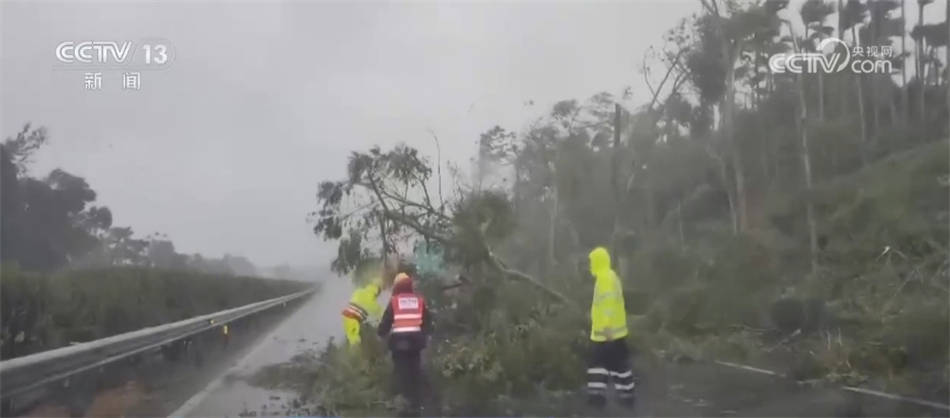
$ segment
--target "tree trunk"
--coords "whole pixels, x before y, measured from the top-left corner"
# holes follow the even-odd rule
[[[851,74],[855,81],[858,100],[859,119],[861,135],[861,142],[859,152],[863,166],[867,166],[867,153],[866,151],[868,142],[867,127],[863,89],[863,84],[861,78],[858,74]],[[852,25],[852,35],[855,46],[861,46],[857,34],[856,27]]]
[[[614,109],[613,130],[613,151],[611,163],[611,186],[614,193],[613,230],[610,238],[611,244],[611,254],[615,265],[618,271],[623,271],[622,257],[616,249],[619,245],[621,234],[620,230],[622,209],[624,198],[627,192],[626,187],[621,187],[620,179],[621,145],[621,137],[622,125],[621,121],[622,109],[619,103],[615,103]]]
[[[677,222],[678,230],[680,241],[681,249],[685,250],[686,245],[685,244],[685,237],[683,224],[682,211],[682,197],[680,197],[677,202]]]
[[[926,105],[925,101],[926,87],[926,79],[925,75],[926,71],[924,62],[925,40],[921,34],[920,40],[915,42],[917,53],[917,77],[919,84],[918,111],[919,113],[918,117],[921,124],[926,123]],[[918,26],[922,26],[923,20],[924,4],[918,2]]]
[[[873,125],[872,144],[876,144],[878,140],[880,133],[879,91],[878,78],[874,72],[869,75],[872,118]],[[876,14],[873,0],[868,0],[868,5],[871,12],[871,18],[869,24],[869,44],[876,46],[878,39],[879,23]]]
[[[379,226],[380,230],[380,234],[382,242],[381,251],[381,259],[385,261],[387,256],[390,252],[389,249],[388,238],[386,228],[386,219],[384,215],[380,214],[378,217]]]
[[[900,126],[901,121],[899,115],[898,116],[897,103],[893,100],[888,100],[889,111],[890,117],[890,121],[892,126]]]
[[[381,257],[385,264],[386,257],[390,252],[387,232],[386,227],[386,215],[390,212],[385,200],[383,197],[376,180],[373,175],[369,175],[368,178],[370,186],[382,207],[383,212],[378,214],[379,218],[380,234],[382,240]]]
[[[644,188],[646,204],[646,222],[649,230],[651,230],[657,226],[656,213],[655,193],[652,176],[652,171],[653,167],[648,165],[645,171],[645,177]]]
[[[804,84],[804,78],[802,74],[796,74],[796,80],[798,89],[799,103],[799,114],[797,119],[801,142],[800,154],[802,161],[805,184],[806,198],[806,221],[808,226],[811,270],[813,274],[817,272],[817,246],[816,223],[814,215],[814,207],[811,194],[812,188],[812,177],[809,146],[807,119],[807,105]],[[790,27],[790,31],[794,37],[794,32]]]
[[[520,166],[516,161],[513,168],[514,172],[514,180],[512,189],[513,209],[514,213],[519,213],[520,197],[521,186],[520,181]]]
[[[901,63],[901,86],[902,90],[901,94],[902,116],[901,114],[902,127],[906,129],[909,125],[909,91],[907,82],[906,65],[906,57],[903,57]],[[901,0],[901,54],[905,54],[907,50],[906,17],[906,0]]]
[[[747,216],[747,200],[746,181],[739,148],[734,133],[735,109],[735,62],[741,54],[742,46],[742,39],[737,39],[733,45],[721,23],[722,18],[717,1],[699,0],[703,7],[713,18],[719,38],[723,69],[725,73],[725,80],[726,90],[721,100],[722,120],[723,124],[722,128],[725,138],[724,142],[728,148],[735,178],[735,192],[734,213],[737,219],[736,228],[738,232],[745,231],[748,225]]]
[[[736,140],[734,133],[735,103],[734,104],[735,84],[734,55],[736,51],[729,51],[728,41],[724,39],[724,48],[729,58],[727,64],[726,79],[727,87],[725,96],[723,100],[723,107],[724,129],[727,143],[729,147],[735,177],[736,195],[736,204],[739,232],[745,231],[748,225],[747,214],[747,202],[745,178],[739,145]]]
[[[541,291],[575,310],[580,311],[580,308],[570,299],[561,293],[549,287],[535,278],[517,270],[511,269],[506,266],[504,262],[494,255],[493,255],[489,249],[487,262],[489,266],[493,268],[509,279],[524,282],[530,284]]]
[[[868,162],[867,154],[868,142],[867,124],[865,112],[865,107],[863,89],[863,84],[861,79],[858,75],[854,75],[858,99],[859,120],[861,135],[861,142],[859,151],[862,164],[862,166],[866,166]]]
[[[575,309],[580,308],[570,299],[531,276],[517,270],[509,268],[506,263],[495,254],[489,246],[485,237],[483,227],[474,231],[481,252],[484,256],[483,262],[500,273],[504,278],[528,283],[547,294]],[[397,213],[386,211],[382,215],[392,221],[410,228],[422,235],[432,239],[447,247],[456,244],[448,237],[442,236],[420,225],[416,220]],[[543,257],[535,257],[540,261]]]
[[[807,130],[807,114],[803,106],[800,118],[801,142],[801,155],[806,185],[806,192],[808,195],[806,202],[806,219],[809,231],[810,260],[811,262],[812,273],[817,272],[817,257],[818,253],[817,248],[817,243],[816,224],[814,210],[811,193],[812,189],[812,178]],[[804,96],[801,101],[804,107]]]
[[[758,77],[759,75],[758,57],[760,56],[758,50],[755,49],[752,62],[753,72],[753,80],[755,80],[752,86],[751,93],[752,101],[751,110],[757,113],[759,105],[759,100],[758,89],[760,82]]]
[[[727,168],[725,161],[712,150],[709,150],[710,155],[718,163],[721,180],[726,191],[728,204],[729,206],[732,224],[733,234],[738,234],[739,230],[739,225],[737,211],[735,203],[734,189],[730,183]]]
[[[817,83],[818,95],[817,99],[818,109],[818,118],[822,123],[825,119],[824,80],[824,73],[819,71],[817,74]],[[808,26],[806,24],[805,29],[805,39],[809,39],[810,34]]]
[[[553,203],[551,211],[549,230],[548,250],[547,252],[549,265],[553,267],[557,265],[556,248],[557,220],[558,220],[558,211],[559,201],[557,188],[555,184],[553,195]]]
[[[931,84],[935,87],[939,87],[941,84],[941,75],[939,69],[939,62],[937,58],[937,48],[934,46],[930,46],[928,49],[928,61],[930,64],[930,72],[927,74],[931,74],[933,78],[933,82]]]
[[[844,87],[847,80],[841,77],[845,77],[840,73],[836,75],[838,82],[835,84],[839,99],[839,118],[843,118],[848,114],[847,110],[849,107],[847,91]],[[839,19],[839,23],[837,26],[837,39],[844,41],[844,32]],[[844,9],[843,0],[838,0],[838,10],[839,12]]]
[[[872,73],[869,80],[871,90],[870,94],[871,98],[871,105],[873,129],[871,136],[871,145],[875,144],[878,141],[880,133],[880,123],[879,96],[879,86],[877,82],[877,76]]]

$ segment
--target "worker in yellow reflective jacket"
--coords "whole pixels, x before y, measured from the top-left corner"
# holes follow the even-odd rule
[[[361,343],[360,330],[362,323],[373,322],[378,320],[381,314],[381,309],[376,301],[381,291],[381,286],[378,280],[373,282],[354,291],[349,302],[342,312],[344,331],[348,342],[350,346],[355,346]]]
[[[591,324],[590,338],[592,342],[587,373],[588,379],[587,388],[589,404],[598,407],[604,407],[606,403],[606,394],[607,384],[611,381],[620,400],[626,406],[632,406],[634,399],[634,378],[630,362],[630,355],[626,340],[628,333],[622,285],[617,275],[612,269],[608,251],[602,247],[598,247],[589,253],[590,270],[595,282],[590,314]]]

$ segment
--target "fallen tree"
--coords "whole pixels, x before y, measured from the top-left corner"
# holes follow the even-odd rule
[[[502,192],[460,192],[456,200],[445,201],[441,196],[438,205],[433,202],[429,190],[432,171],[428,161],[413,147],[400,145],[385,153],[377,146],[366,152],[353,152],[349,159],[346,180],[321,182],[317,196],[321,208],[311,214],[315,233],[327,240],[339,240],[338,256],[331,266],[338,273],[349,273],[363,260],[371,258],[386,259],[398,250],[407,251],[412,240],[418,237],[445,246],[448,260],[478,271],[490,271],[503,278],[526,283],[558,301],[573,305],[573,301],[536,278],[512,268],[491,250],[491,244],[507,237],[513,226],[511,203]]]

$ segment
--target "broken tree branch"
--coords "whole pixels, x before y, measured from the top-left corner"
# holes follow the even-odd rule
[[[484,233],[488,226],[488,222],[484,222],[477,230],[478,238],[482,248],[487,256],[487,261],[490,266],[495,269],[507,278],[527,283],[537,288],[546,294],[571,307],[579,310],[579,308],[568,298],[559,292],[547,286],[528,274],[507,267],[503,260],[494,255],[485,238]]]
[[[503,261],[496,256],[488,249],[488,264],[508,278],[528,283],[550,296],[574,308],[579,309],[572,301],[558,291],[550,288],[531,276],[517,270],[506,267]]]
[[[641,72],[643,76],[643,80],[647,87],[653,97],[657,97],[657,90],[653,88],[652,84],[650,82],[649,78],[650,72],[649,67],[647,64],[647,55],[649,52],[649,50],[644,52],[644,56],[642,60],[641,67]]]
[[[440,201],[440,206],[439,210],[444,213],[445,205],[442,190],[441,160],[441,155],[440,142],[437,136],[431,128],[427,130],[433,138],[436,144],[437,148],[437,166],[438,188],[439,195]]]
[[[442,244],[447,245],[451,243],[450,239],[443,236],[423,226],[416,221],[406,216],[388,211],[383,213],[386,218],[410,228],[427,238],[437,241]]]
[[[375,187],[373,183],[355,183],[358,185],[372,189],[377,196],[378,199],[388,198],[400,204],[420,209],[443,220],[449,220],[448,217],[439,211],[432,207],[412,201],[394,194],[382,188]],[[390,209],[383,203],[386,211]]]

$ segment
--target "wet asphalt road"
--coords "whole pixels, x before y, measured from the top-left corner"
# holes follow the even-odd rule
[[[648,373],[642,389],[643,399],[637,410],[639,416],[671,416],[816,417],[890,417],[903,416],[926,417],[947,417],[949,412],[880,398],[846,392],[834,387],[818,387],[804,386],[790,380],[725,367],[713,364],[665,365],[661,370],[654,370]]]
[[[343,337],[339,311],[352,292],[352,286],[348,280],[333,278],[324,282],[321,291],[279,324],[231,367],[202,390],[193,396],[169,416],[182,417],[228,417],[247,416],[249,411],[281,411],[287,409],[282,407],[297,395],[291,393],[258,388],[247,384],[244,380],[265,366],[287,362],[295,355],[310,350],[323,348],[331,336],[338,340]]]
[[[539,400],[521,404],[509,411],[508,415],[561,416],[583,417],[594,416],[612,417],[629,416],[662,417],[948,417],[948,411],[843,391],[832,387],[808,387],[785,379],[733,369],[713,364],[695,363],[691,364],[668,364],[657,366],[638,365],[637,405],[630,411],[613,402],[604,410],[593,410],[586,406],[582,388],[561,398]]]

